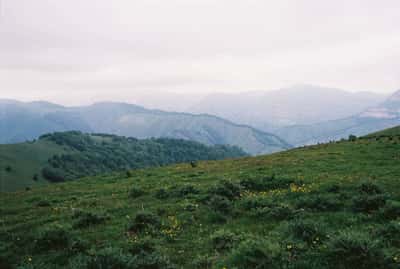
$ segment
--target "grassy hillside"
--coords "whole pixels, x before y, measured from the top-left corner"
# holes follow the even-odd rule
[[[98,134],[85,134],[78,132],[62,132],[42,136],[36,141],[17,144],[10,144],[0,145],[0,191],[13,191],[45,184],[49,182],[56,182],[70,180],[86,176],[130,169],[140,168],[201,160],[217,160],[226,158],[239,157],[247,155],[237,147],[223,146],[206,146],[196,142],[174,139],[151,139],[141,140],[110,135]]]
[[[400,268],[400,153],[400,133],[390,131],[393,137],[365,138],[296,149],[267,156],[220,161],[201,162],[194,168],[187,164],[132,171],[128,178],[125,173],[94,177],[71,182],[35,188],[29,191],[2,194],[0,200],[0,255],[3,265],[20,265],[24,268]]]

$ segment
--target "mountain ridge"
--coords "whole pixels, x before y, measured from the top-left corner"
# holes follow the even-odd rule
[[[18,142],[35,138],[45,133],[59,131],[79,130],[85,132],[99,132],[140,138],[161,137],[179,138],[201,142],[207,145],[218,144],[226,144],[239,146],[247,152],[254,154],[269,153],[292,147],[274,134],[261,131],[253,127],[242,124],[238,124],[216,116],[207,114],[194,114],[182,112],[170,112],[154,109],[147,109],[141,106],[120,102],[104,102],[96,103],[90,106],[66,107],[51,104],[37,109],[35,104],[20,102],[16,105],[10,104],[0,107],[2,122],[0,126],[0,131],[3,135],[0,143],[13,142]],[[26,121],[26,127],[19,122]]]

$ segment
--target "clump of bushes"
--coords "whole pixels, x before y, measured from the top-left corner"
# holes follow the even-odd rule
[[[211,235],[211,242],[214,249],[219,252],[225,252],[231,249],[239,242],[241,238],[237,235],[229,231],[223,229],[217,231]]]
[[[49,201],[45,200],[41,200],[39,201],[38,201],[36,205],[39,207],[47,207],[51,206],[51,203]]]
[[[138,187],[132,187],[129,192],[129,197],[133,199],[140,197],[146,194],[146,193],[142,188]]]
[[[293,209],[286,205],[280,204],[277,205],[272,205],[267,207],[257,208],[251,211],[251,215],[257,218],[280,220],[282,220],[289,219],[293,217],[295,212],[294,213]]]
[[[386,203],[386,196],[384,195],[379,194],[371,195],[363,194],[357,196],[353,198],[352,204],[354,212],[370,213],[379,209],[385,205]]]
[[[76,257],[71,261],[70,260],[69,268],[79,268],[96,269],[100,268],[111,269],[170,269],[174,268],[167,258],[154,249],[149,250],[149,249],[133,253],[124,252],[121,248],[107,247],[109,248],[101,249],[91,256],[85,255],[80,255]]]
[[[158,192],[155,193],[155,197],[158,199],[166,199],[170,196],[168,190],[164,189],[166,188],[162,188],[156,191]]]
[[[58,250],[62,249],[66,249],[69,245],[71,241],[71,236],[67,230],[65,228],[61,227],[51,227],[39,232],[39,234],[35,241],[36,248],[40,251]]]
[[[42,176],[47,180],[51,182],[62,182],[66,180],[66,176],[64,172],[61,169],[55,168],[48,166],[49,167],[44,167],[42,170]]]
[[[325,236],[325,233],[323,227],[318,223],[310,220],[304,219],[297,219],[289,223],[288,229],[293,238],[303,241],[310,245],[318,245]]]
[[[389,201],[387,201],[384,206],[379,209],[378,216],[383,219],[388,220],[393,220],[399,217],[400,217],[400,202],[391,200]]]
[[[248,240],[241,242],[231,253],[228,257],[227,262],[227,268],[269,268],[274,269],[281,268],[281,257],[280,252],[279,245],[271,243],[267,241],[261,240],[248,239]]]
[[[212,196],[211,196],[208,202],[209,206],[216,212],[227,214],[231,213],[232,209],[232,205],[230,200],[224,196],[214,195]]]
[[[400,222],[395,221],[391,221],[391,222],[385,224],[379,227],[375,230],[375,235],[379,238],[389,243],[393,246],[399,248],[400,246]]]
[[[341,208],[343,204],[339,201],[339,197],[335,195],[331,195],[327,194],[323,195],[313,195],[309,195],[300,197],[296,202],[295,205],[297,209],[307,209],[313,211],[335,211]]]
[[[367,235],[353,232],[354,233],[343,233],[333,238],[328,244],[326,249],[328,263],[330,268],[375,268],[390,268],[388,265],[381,247],[375,242],[369,239]]]
[[[159,217],[153,213],[145,211],[142,211],[137,213],[131,223],[129,224],[128,229],[129,232],[138,233],[140,233],[144,231],[152,231],[160,227],[161,225],[161,221]]]
[[[358,187],[358,189],[361,194],[372,195],[382,194],[383,192],[383,191],[378,185],[374,183],[369,181],[364,181],[366,182],[362,182]]]
[[[109,217],[103,214],[93,213],[95,212],[83,211],[79,210],[75,212],[74,211],[73,218],[77,220],[75,221],[74,226],[76,228],[84,228],[95,225],[103,223],[107,220],[109,219]]]
[[[187,184],[189,185],[184,185],[177,188],[176,191],[176,195],[179,197],[185,197],[189,195],[195,194],[199,194],[201,192],[193,185]]]
[[[294,180],[285,178],[276,178],[273,174],[273,176],[261,178],[251,179],[244,179],[240,181],[240,185],[244,187],[246,190],[253,191],[262,191],[278,189],[283,189],[287,188],[291,185],[290,184],[294,183]]]
[[[245,197],[240,200],[240,207],[246,210],[250,210],[268,207],[273,206],[273,204],[270,199],[267,199],[263,197]]]
[[[208,192],[210,194],[227,198],[227,199],[232,200],[236,199],[240,197],[241,189],[242,189],[240,185],[231,181],[226,180],[222,180],[215,186],[211,188]]]
[[[5,171],[9,173],[10,172],[12,171],[12,167],[9,165],[8,164],[5,168]]]

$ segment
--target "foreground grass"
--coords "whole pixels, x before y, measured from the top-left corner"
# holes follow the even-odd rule
[[[13,193],[0,193],[0,266],[19,266],[23,268],[351,268],[400,268],[400,135],[391,133],[389,137],[373,137],[301,148],[267,156],[220,161],[201,162],[195,167],[183,164],[159,168],[132,171],[128,174],[116,174],[100,176]]]

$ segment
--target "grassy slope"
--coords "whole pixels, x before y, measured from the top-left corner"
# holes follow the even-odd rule
[[[26,187],[40,185],[48,183],[41,175],[41,169],[47,162],[50,157],[56,154],[61,154],[67,152],[67,150],[54,143],[44,140],[36,140],[38,141],[16,144],[0,144],[0,191],[13,191],[23,189]],[[12,170],[11,172],[6,172],[4,168],[7,166],[11,166]],[[34,173],[38,175],[39,180],[34,182],[33,178]]]
[[[157,166],[151,161],[155,161],[159,164],[183,162],[180,156],[176,156],[173,154],[179,154],[190,160],[207,159],[221,159],[225,156],[245,156],[246,154],[237,149],[227,147],[223,149],[216,147],[207,147],[196,142],[175,140],[131,140],[127,138],[114,136],[89,135],[75,132],[64,132],[48,135],[50,136],[29,142],[14,144],[0,144],[0,192],[16,191],[49,183],[42,175],[42,168],[49,165],[48,160],[55,155],[69,154],[76,157],[85,155],[83,159],[87,159],[90,153],[92,167],[87,167],[80,158],[74,162],[60,164],[65,166],[63,172],[72,169],[77,175],[84,176],[103,173],[110,171],[118,171],[123,170],[127,167],[142,167]],[[119,157],[129,159],[129,166],[113,167],[108,167],[104,168],[103,161],[105,158],[109,163],[115,161]],[[80,151],[72,141],[85,141],[90,138],[91,143],[86,142],[84,150]],[[102,155],[104,158],[95,159],[94,158]],[[76,177],[65,177],[68,179],[76,179]],[[11,171],[7,171],[6,167],[11,167]],[[57,141],[64,141],[63,144],[57,143]],[[37,175],[37,180],[34,180],[34,175]],[[79,163],[81,167],[76,167]],[[113,141],[114,138],[119,140]],[[104,153],[106,149],[108,153]],[[94,170],[97,166],[98,170]]]
[[[126,227],[136,212],[142,209],[160,213],[165,229],[172,229],[176,235],[171,239],[167,233],[159,232],[153,236],[162,252],[181,268],[193,268],[192,260],[200,256],[207,256],[211,258],[213,268],[221,268],[225,263],[229,264],[229,254],[215,252],[210,242],[210,235],[217,230],[223,228],[241,235],[245,238],[266,238],[272,242],[284,244],[284,252],[286,244],[303,246],[286,234],[288,219],[278,220],[271,218],[262,219],[251,217],[250,212],[240,207],[241,201],[254,197],[268,200],[294,207],[300,198],[320,194],[325,195],[324,186],[337,183],[344,192],[342,196],[334,196],[343,203],[339,210],[326,211],[305,209],[304,218],[314,221],[324,226],[327,234],[332,237],[344,230],[364,232],[369,237],[374,238],[372,231],[382,224],[373,214],[354,213],[349,205],[355,193],[354,187],[362,180],[370,180],[380,185],[393,200],[400,201],[400,136],[397,132],[393,141],[385,138],[379,140],[366,138],[351,142],[334,143],[295,149],[267,156],[221,161],[201,162],[196,169],[184,164],[160,168],[132,171],[131,179],[118,174],[35,188],[31,191],[1,194],[0,203],[0,242],[8,240],[7,252],[9,259],[17,263],[29,263],[29,256],[34,264],[43,261],[62,264],[66,260],[59,257],[61,252],[37,253],[33,242],[41,229],[55,225],[63,226],[69,231],[72,237],[79,237],[89,241],[89,249],[96,250],[109,246],[125,248],[136,239],[126,234]],[[289,178],[305,184],[303,190],[287,188],[263,192],[242,192],[243,197],[233,202],[236,214],[226,214],[226,223],[216,223],[212,221],[210,208],[199,200],[210,187],[223,179],[235,180],[264,178],[273,174],[278,178]],[[71,217],[75,208],[108,214],[111,218],[104,223],[83,229],[70,228],[74,221]],[[186,184],[191,184],[202,190],[200,194],[184,198],[172,197],[161,200],[153,196],[158,189]],[[134,186],[145,190],[146,194],[136,199],[128,198],[128,190]],[[330,240],[326,237],[319,246],[309,251],[323,252]],[[44,198],[52,203],[50,207],[39,207],[35,204]],[[400,252],[399,248],[391,250],[389,259],[395,259]],[[185,210],[187,203],[199,205],[193,212]],[[177,218],[177,226],[169,222],[170,218]],[[314,268],[310,265],[306,268]]]

